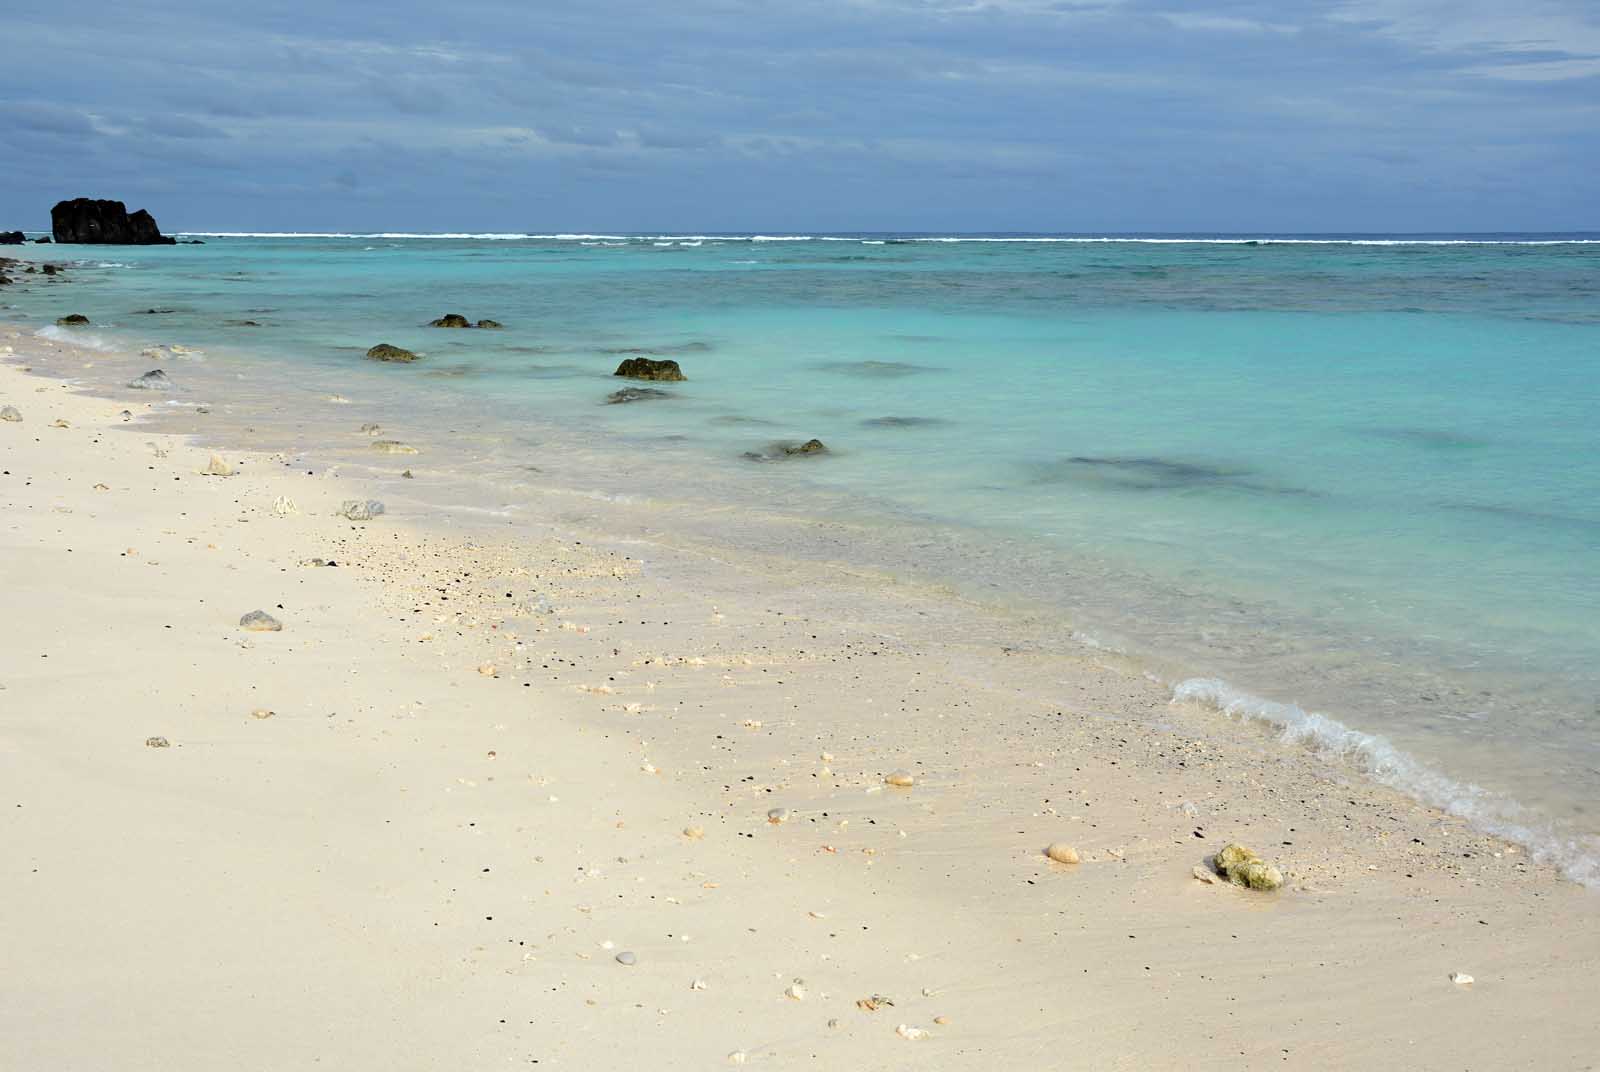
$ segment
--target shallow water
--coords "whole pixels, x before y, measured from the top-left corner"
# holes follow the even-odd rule
[[[569,487],[602,502],[649,502],[662,523],[705,539],[912,573],[1033,612],[1039,644],[1078,634],[1141,654],[1167,678],[1225,678],[1228,686],[1190,688],[1195,697],[1300,727],[1293,709],[1243,701],[1237,689],[1320,712],[1428,765],[1425,777],[1329,730],[1317,739],[1360,754],[1377,775],[1549,846],[1575,875],[1591,875],[1600,774],[1600,389],[1600,244],[1577,235],[1330,242],[936,241],[872,235],[808,241],[692,237],[448,238],[360,237],[208,238],[206,245],[142,250],[27,247],[27,255],[77,262],[69,282],[5,294],[10,316],[42,324],[70,310],[89,314],[102,341],[200,345],[205,357],[164,363],[180,387],[225,374],[304,406],[314,390],[340,390],[430,445],[430,460],[482,478],[509,511],[528,482]],[[606,406],[617,361],[640,351],[680,361],[689,382],[651,385],[666,395]],[[376,366],[361,355],[380,340],[426,353],[418,366]],[[504,330],[447,331],[423,326],[445,311],[502,321]],[[818,437],[830,446],[826,457],[787,457],[773,445]]]

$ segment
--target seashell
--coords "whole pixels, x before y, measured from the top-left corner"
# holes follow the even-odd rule
[[[225,462],[220,456],[213,454],[210,459],[205,469],[201,470],[202,475],[221,477],[229,477],[235,475],[234,469]]]
[[[1052,860],[1064,864],[1076,864],[1081,861],[1079,855],[1074,847],[1064,842],[1052,842],[1045,850],[1045,855]]]
[[[702,979],[697,978],[692,981],[690,985],[690,989],[696,991],[703,991],[707,989],[707,983]]]
[[[890,999],[879,994],[874,994],[869,997],[857,1000],[855,1005],[865,1011],[874,1012],[881,1007],[888,1006],[892,1007],[895,1003]]]
[[[497,669],[493,663],[486,662],[478,666],[478,673],[483,676],[489,677],[493,677],[497,676]]]
[[[274,717],[274,712],[268,709],[262,708],[258,708],[251,711],[251,716],[256,719],[262,720]]]
[[[946,1016],[940,1015],[933,1018],[933,1023],[942,1026],[949,1024],[949,1018]]]
[[[50,425],[54,428],[63,429],[68,429],[72,426],[65,419],[57,419]]]
[[[728,1060],[731,1064],[742,1065],[746,1063],[747,1055],[743,1050],[731,1052],[728,1056]]]
[[[145,746],[153,748],[165,748],[170,747],[170,743],[165,737],[157,736],[153,736],[146,739]]]
[[[1451,982],[1459,986],[1471,986],[1474,982],[1474,977],[1466,973],[1454,972],[1449,977]]]
[[[915,1041],[925,1039],[928,1034],[925,1030],[918,1028],[909,1026],[905,1024],[901,1024],[896,1029],[896,1034],[909,1041]]]
[[[770,824],[777,825],[786,822],[790,817],[790,811],[786,808],[778,807],[770,810],[767,814],[767,819]]]
[[[641,764],[640,769],[643,772],[651,775],[658,773],[658,768],[653,764],[647,761]]]
[[[796,978],[784,991],[784,996],[792,1000],[801,1001],[805,1000],[807,996],[807,990],[802,980]]]
[[[630,951],[624,951],[617,954],[615,958],[616,962],[625,966],[634,966],[637,962],[636,954]]]
[[[704,829],[696,824],[683,828],[683,836],[691,840],[701,840],[704,836]]]
[[[272,504],[272,510],[275,515],[281,517],[293,516],[299,514],[299,509],[293,500],[286,496],[278,496]]]
[[[825,751],[820,754],[819,758],[822,762],[827,763],[831,762],[835,759],[832,753]]]
[[[885,777],[884,780],[886,784],[897,787],[908,788],[914,785],[914,777],[910,772],[903,770],[896,770]]]

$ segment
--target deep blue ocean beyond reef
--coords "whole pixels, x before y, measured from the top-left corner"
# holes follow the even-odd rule
[[[1600,762],[1600,236],[772,236],[206,236],[206,245],[163,248],[28,247],[29,255],[75,262],[72,287],[7,294],[0,316],[44,326],[66,311],[87,313],[106,341],[202,346],[209,375],[233,367],[289,385],[320,384],[472,430],[454,445],[475,472],[527,475],[529,465],[601,497],[670,500],[698,518],[708,539],[792,542],[772,549],[913,571],[996,601],[1017,600],[1082,636],[1141,655],[1190,695],[1347,753],[1376,776],[1534,845],[1583,881],[1598,882]],[[687,382],[654,385],[671,396],[608,406],[616,363],[636,350],[681,362]],[[426,353],[418,366],[380,367],[361,355],[379,341]],[[503,322],[503,330],[444,331],[424,325],[446,311]],[[818,437],[830,448],[822,457],[785,457],[772,444]],[[761,527],[754,519],[778,513],[828,522],[828,529]]]

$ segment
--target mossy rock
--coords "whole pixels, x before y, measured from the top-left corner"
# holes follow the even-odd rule
[[[1275,890],[1283,886],[1284,878],[1280,871],[1263,860],[1252,850],[1240,843],[1229,843],[1214,856],[1215,869],[1230,880],[1233,884],[1263,891]]]
[[[366,357],[378,361],[396,363],[410,363],[420,360],[419,355],[405,349],[385,343],[376,345],[367,351]]]
[[[621,362],[613,375],[618,376],[651,381],[682,381],[687,380],[677,361],[668,359],[659,360],[642,357],[633,357]]]
[[[460,314],[448,313],[443,316],[430,322],[430,326],[438,328],[471,328],[473,323]]]
[[[69,315],[58,318],[56,324],[62,326],[85,326],[90,324],[90,319],[81,314],[69,314]]]
[[[480,319],[475,326],[480,329],[500,329],[504,326],[499,322],[492,319]]]

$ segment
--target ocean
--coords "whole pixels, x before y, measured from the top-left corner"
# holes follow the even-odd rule
[[[163,361],[180,402],[199,400],[219,376],[285,415],[309,413],[329,391],[370,405],[432,444],[426,463],[463,474],[455,506],[516,518],[518,487],[565,487],[577,501],[626,505],[705,542],[831,561],[943,584],[968,597],[1018,608],[1032,629],[1019,643],[1096,645],[1130,654],[1185,697],[1276,726],[1385,782],[1528,845],[1579,881],[1600,885],[1600,235],[1065,236],[803,235],[215,235],[179,247],[24,247],[23,255],[70,264],[69,283],[0,290],[0,316],[55,334],[54,317],[84,312],[94,325],[71,336],[121,348],[178,343],[204,351]],[[667,396],[611,405],[616,363],[637,351],[680,361],[687,381],[653,385]],[[424,353],[416,366],[379,365],[362,357],[378,341]],[[503,330],[427,328],[447,311],[502,322]],[[780,446],[814,438],[828,451],[789,457]]]

